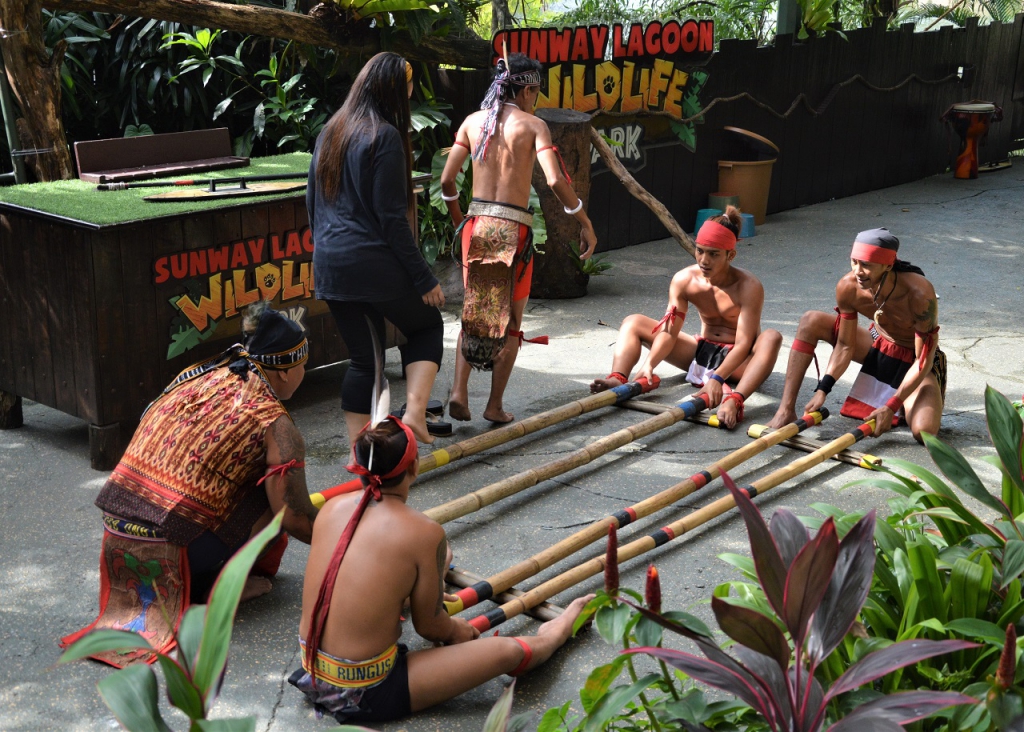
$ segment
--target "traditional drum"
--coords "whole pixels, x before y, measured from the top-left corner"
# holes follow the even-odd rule
[[[1002,120],[1002,109],[990,103],[985,102],[956,103],[940,118],[951,125],[961,140],[959,152],[954,168],[954,178],[971,179],[978,177],[978,145],[980,140],[986,138],[991,121]]]

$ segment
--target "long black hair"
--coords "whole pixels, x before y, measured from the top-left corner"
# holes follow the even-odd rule
[[[411,178],[412,156],[409,136],[410,122],[410,110],[407,87],[408,62],[396,53],[382,52],[372,57],[358,74],[343,105],[329,120],[321,135],[316,173],[317,186],[325,198],[332,201],[338,196],[345,157],[353,136],[366,130],[372,140],[376,138],[383,124],[392,125],[402,137],[406,160],[407,202],[411,206],[414,200]]]
[[[403,430],[392,420],[386,419],[372,429],[368,429],[357,437],[354,446],[355,462],[364,467],[368,467],[372,447],[373,457],[372,473],[382,476],[394,470],[403,457],[408,444],[408,440]],[[404,474],[382,481],[381,486],[387,488],[399,485],[404,478]],[[365,476],[360,478],[365,486],[369,482]]]

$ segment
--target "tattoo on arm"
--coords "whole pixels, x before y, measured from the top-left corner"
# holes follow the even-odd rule
[[[446,537],[443,536],[436,549],[436,557],[439,580],[439,586],[437,599],[437,603],[435,609],[435,616],[439,615],[445,611],[444,603],[445,567],[447,556],[448,545]]]
[[[294,467],[282,476],[285,483],[284,500],[287,507],[296,514],[306,516],[312,524],[318,512],[309,499],[304,468]],[[278,448],[281,462],[286,463],[293,459],[300,462],[304,461],[305,446],[301,435],[293,423],[287,419],[280,419],[272,425],[273,436]]]
[[[922,312],[915,314],[915,320],[918,330],[925,333],[931,331],[938,324],[937,311],[937,300],[932,298],[927,301],[926,309]]]

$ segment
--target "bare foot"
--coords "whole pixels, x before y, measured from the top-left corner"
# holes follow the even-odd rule
[[[798,419],[793,409],[786,410],[780,407],[773,418],[768,424],[767,426],[772,429],[780,429]]]
[[[533,652],[532,660],[524,670],[530,670],[545,662],[552,654],[570,638],[575,621],[581,614],[585,606],[596,595],[590,594],[585,596],[578,598],[568,605],[560,616],[541,625],[538,629],[536,636],[520,636],[518,639],[529,644]]]
[[[716,415],[722,425],[731,430],[737,425],[737,405],[734,399],[729,399],[722,402],[718,408]]]
[[[513,422],[515,418],[513,414],[507,412],[502,409],[491,409],[489,408],[484,411],[483,416],[485,419],[495,424],[507,424]]]
[[[426,444],[430,444],[434,442],[435,438],[429,434],[426,423],[425,414],[415,417],[407,411],[405,416],[402,419],[403,423],[411,429],[419,442]]]
[[[266,594],[270,592],[273,585],[271,580],[267,577],[255,575],[250,575],[246,580],[241,596],[240,601],[244,602]]]
[[[590,391],[593,393],[598,393],[614,387],[621,386],[623,382],[615,378],[602,378],[596,379],[590,384]]]
[[[466,403],[458,402],[453,399],[449,400],[449,417],[458,421],[471,421],[471,413]]]

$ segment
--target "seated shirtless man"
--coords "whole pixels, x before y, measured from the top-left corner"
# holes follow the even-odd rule
[[[546,123],[532,114],[540,91],[540,63],[517,53],[510,56],[508,69],[502,59],[480,111],[468,116],[459,128],[441,178],[442,194],[455,225],[460,228],[466,292],[449,414],[453,419],[465,421],[471,418],[468,402],[468,383],[471,367],[492,371],[490,395],[482,416],[493,423],[510,423],[515,417],[503,410],[503,397],[522,339],[522,320],[530,291],[533,270],[532,209],[528,208],[535,160],[539,162],[547,182],[567,212],[581,223],[580,260],[587,260],[596,249],[596,235],[582,203],[566,177]],[[466,159],[472,152],[473,196],[464,221],[455,180]]]
[[[402,422],[390,416],[375,428],[362,431],[354,444],[355,463],[348,468],[360,476],[366,488],[360,495],[331,500],[320,510],[314,531],[305,577],[300,634],[302,665],[289,679],[322,712],[330,713],[341,723],[383,722],[398,719],[445,701],[502,674],[516,675],[543,663],[570,637],[572,625],[592,595],[575,600],[560,617],[541,626],[536,636],[478,638],[480,632],[463,619],[449,616],[444,605],[444,580],[449,547],[442,526],[405,504],[418,470],[415,437]],[[407,599],[414,628],[422,638],[447,646],[409,652],[401,643],[401,613]],[[315,669],[315,681],[308,670]]]
[[[819,381],[806,410],[815,411],[822,406],[836,381],[854,360],[863,365],[840,414],[864,421],[876,419],[874,437],[885,433],[902,418],[907,420],[914,436],[920,443],[923,430],[933,434],[940,428],[946,381],[946,357],[938,346],[937,295],[921,269],[897,258],[899,240],[883,227],[858,233],[851,254],[851,269],[836,286],[836,316],[822,311],[808,311],[801,317],[788,362],[783,397],[770,426],[777,428],[795,419],[795,406],[800,386],[820,340],[834,345],[825,374]],[[858,314],[871,320],[870,328],[858,327]]]
[[[590,384],[592,392],[599,392],[626,382],[632,369],[640,359],[643,347],[650,349],[647,359],[634,379],[646,379],[649,384],[656,385],[655,369],[662,360],[687,371],[687,379],[708,396],[712,407],[718,406],[718,419],[729,429],[743,419],[743,401],[757,390],[773,369],[781,344],[781,335],[775,330],[759,330],[764,294],[760,281],[750,273],[732,265],[741,220],[739,210],[729,206],[725,215],[707,219],[696,236],[696,264],[677,272],[670,285],[668,309],[660,322],[641,314],[627,316],[620,328],[611,374]],[[690,303],[695,306],[702,322],[702,335],[692,337],[680,332]],[[723,395],[727,383],[735,386]]]

